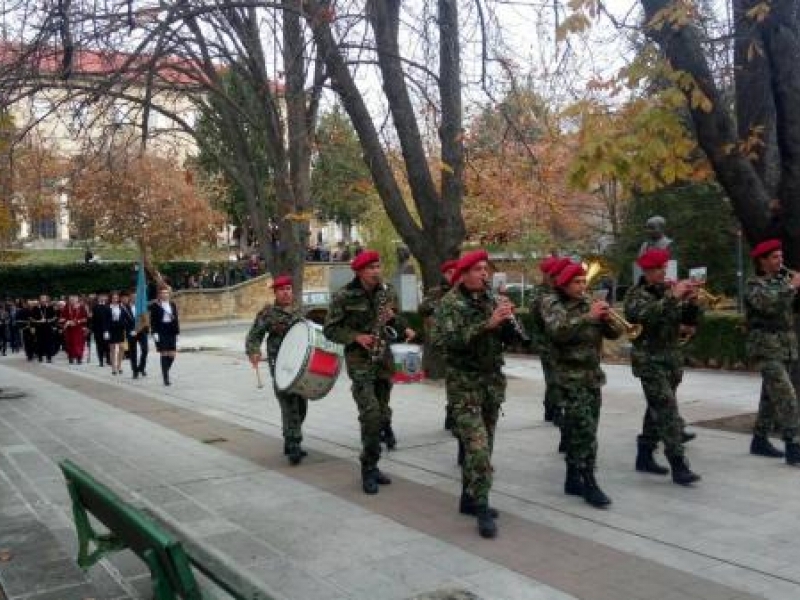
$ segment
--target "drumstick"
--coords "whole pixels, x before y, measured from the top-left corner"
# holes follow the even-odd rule
[[[260,370],[259,364],[255,363],[254,367],[257,380],[257,385],[258,389],[262,389],[264,386],[261,375]]]

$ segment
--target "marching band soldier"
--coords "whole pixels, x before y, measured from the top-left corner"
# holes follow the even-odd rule
[[[451,279],[457,267],[458,260],[446,260],[441,266],[440,270],[442,277],[439,285],[430,289],[419,305],[418,311],[423,320],[426,332],[429,336],[433,326],[433,317],[438,305],[442,298],[452,287]],[[453,424],[452,407],[448,394],[445,413],[444,430],[453,430]]]
[[[642,280],[627,292],[624,302],[625,317],[628,321],[642,326],[642,332],[632,343],[631,363],[634,375],[641,381],[647,404],[642,431],[637,440],[638,449],[635,466],[637,471],[665,475],[670,471],[656,462],[653,455],[659,441],[663,441],[667,458],[671,467],[673,481],[678,484],[689,485],[699,480],[700,476],[692,472],[684,457],[683,422],[678,411],[676,391],[682,379],[684,356],[679,344],[682,337],[693,335],[699,315],[695,288],[689,281],[680,281],[671,286],[665,282],[667,264],[670,259],[669,250],[654,248],[644,252],[636,261],[643,273]]]
[[[566,444],[566,478],[564,488],[566,494],[583,496],[587,503],[598,508],[606,506],[612,502],[599,487],[595,478],[597,447],[597,432],[601,403],[601,388],[607,380],[600,366],[603,339],[617,339],[623,331],[608,317],[610,308],[607,302],[600,300],[590,301],[586,296],[586,272],[580,264],[573,263],[562,269],[555,282],[556,292],[543,300],[542,313],[546,332],[551,342],[553,379],[564,407],[564,425],[567,429]]]
[[[745,301],[745,311],[748,330],[747,347],[749,358],[757,363],[762,375],[765,391],[762,395],[750,450],[752,454],[771,457],[780,457],[784,455],[770,443],[768,437],[775,418],[785,441],[785,460],[788,465],[800,466],[800,444],[798,440],[800,425],[800,410],[790,374],[798,359],[794,312],[800,287],[800,274],[784,270],[781,240],[769,239],[756,245],[751,252],[756,268],[756,275],[748,280]]]
[[[391,424],[391,410],[389,405],[391,389],[392,361],[387,339],[387,326],[391,326],[398,334],[410,340],[415,334],[396,311],[397,301],[394,289],[382,282],[380,256],[376,251],[364,250],[351,261],[351,268],[355,273],[354,279],[335,294],[332,300],[324,327],[324,334],[329,340],[345,345],[345,358],[348,374],[352,381],[352,393],[358,408],[362,443],[361,462],[363,491],[368,494],[378,494],[379,485],[391,484],[391,480],[377,468],[381,452],[381,438],[390,450],[397,444]]]
[[[282,275],[275,278],[272,285],[276,302],[272,305],[268,304],[258,313],[246,339],[246,352],[253,367],[257,369],[261,358],[261,345],[267,333],[267,357],[274,390],[280,406],[282,418],[282,431],[284,439],[284,453],[292,465],[298,465],[307,454],[301,447],[302,437],[302,425],[307,414],[308,400],[297,394],[279,391],[274,385],[275,375],[275,364],[280,346],[286,333],[293,323],[301,318],[300,309],[293,304],[293,295],[292,278],[288,275]]]
[[[553,283],[550,271],[559,260],[556,256],[548,256],[539,263],[539,268],[542,274],[542,282],[536,286],[533,292],[529,310],[533,321],[533,337],[536,349],[539,355],[546,386],[544,401],[544,420],[558,425],[560,421],[559,408],[556,401],[552,381],[550,357],[548,344],[544,329],[544,325],[541,314],[541,308],[544,297],[553,293]]]
[[[513,305],[506,299],[499,300],[489,293],[488,281],[489,273],[488,254],[483,249],[466,253],[459,261],[455,277],[459,279],[452,290],[443,297],[436,312],[433,335],[437,344],[445,349],[446,379],[449,400],[452,404],[455,430],[457,436],[463,444],[465,454],[462,469],[462,491],[459,507],[461,513],[476,516],[479,535],[486,538],[494,538],[498,532],[494,519],[499,515],[489,504],[493,468],[491,462],[495,431],[501,405],[505,399],[506,379],[502,371],[504,343],[516,341],[508,337],[508,329],[504,326],[514,313]]]

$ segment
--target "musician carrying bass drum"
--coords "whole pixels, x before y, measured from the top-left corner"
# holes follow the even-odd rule
[[[272,286],[275,296],[275,304],[268,304],[258,313],[246,339],[246,352],[252,365],[257,369],[261,358],[261,345],[267,333],[267,357],[271,375],[275,384],[275,368],[281,343],[289,330],[294,324],[302,321],[299,308],[294,303],[292,280],[289,275],[282,275],[274,278]],[[274,386],[275,393],[280,406],[282,418],[282,431],[284,439],[284,453],[292,465],[298,465],[307,454],[301,447],[302,437],[302,426],[307,413],[308,398],[294,391],[283,391]]]

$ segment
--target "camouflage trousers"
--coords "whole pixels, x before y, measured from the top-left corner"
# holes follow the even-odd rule
[[[281,411],[282,421],[282,432],[284,439],[287,443],[298,443],[302,442],[302,426],[307,414],[308,400],[296,394],[280,392],[276,392],[276,396],[278,400]]]
[[[491,459],[495,432],[501,405],[505,398],[506,378],[501,372],[486,374],[465,373],[448,369],[447,378],[447,386],[452,404],[456,433],[463,444],[465,453],[462,469],[462,482],[467,493],[479,504],[487,504],[492,482],[492,470]]]
[[[585,385],[559,385],[557,390],[564,407],[563,427],[567,433],[566,437],[566,462],[580,469],[594,469],[595,465],[598,445],[597,440],[597,431],[602,400],[600,387],[590,387]]]
[[[390,379],[379,376],[373,372],[350,372],[352,382],[352,394],[358,409],[361,434],[362,450],[360,457],[362,468],[366,470],[371,469],[377,466],[381,454],[380,435],[381,428],[391,424],[391,410],[389,406],[392,384]]]
[[[660,440],[664,443],[665,454],[672,456],[683,456],[684,450],[682,438],[684,423],[679,413],[676,397],[676,391],[682,379],[682,369],[649,366],[637,369],[637,375],[640,379],[647,404],[647,408],[644,415],[642,432],[639,438],[639,443],[654,450]]]
[[[545,411],[563,408],[558,398],[558,389],[554,382],[553,369],[551,360],[545,356],[540,357],[546,387],[544,401]]]
[[[763,382],[758,414],[754,428],[754,434],[767,437],[774,428],[781,430],[783,439],[787,441],[797,441],[798,431],[800,424],[800,411],[796,394],[790,376],[793,363],[776,360],[764,360],[759,363]]]

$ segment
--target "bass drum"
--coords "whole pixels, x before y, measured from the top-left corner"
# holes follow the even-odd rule
[[[278,351],[275,367],[275,385],[278,391],[297,394],[309,400],[317,400],[327,395],[335,383],[343,363],[343,346],[330,341],[324,336],[322,327],[308,320],[300,320],[293,324],[287,332]]]

